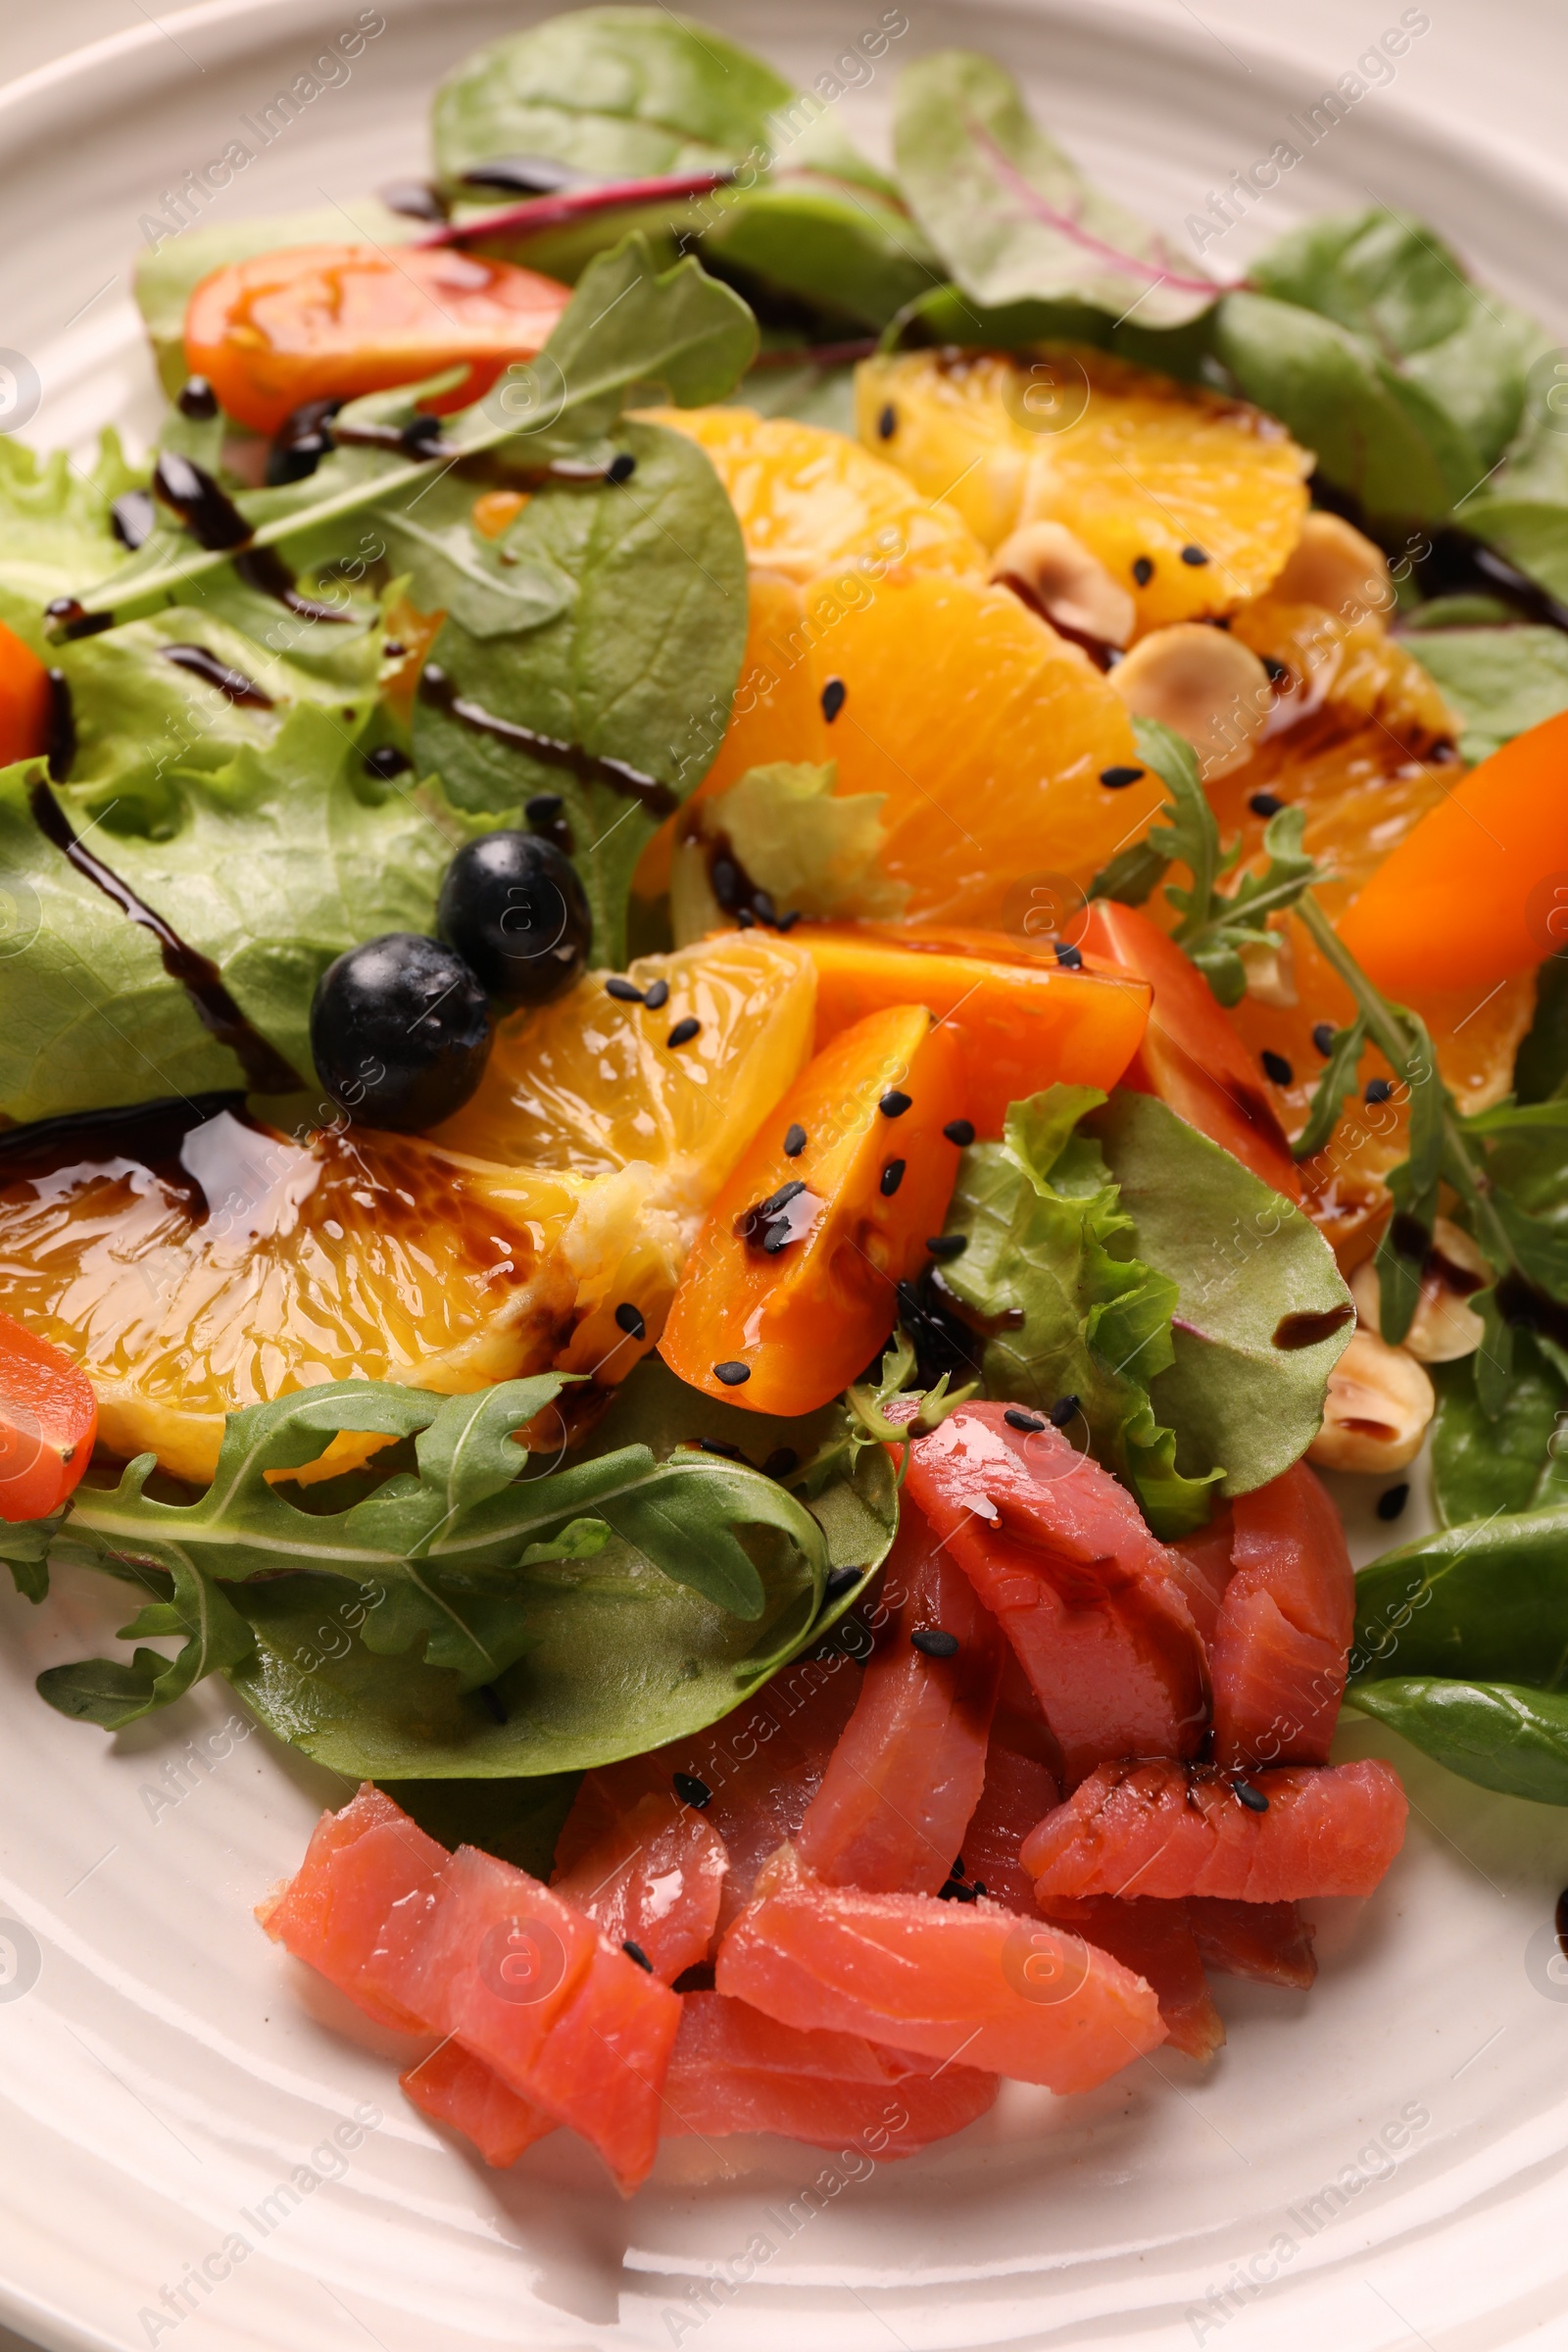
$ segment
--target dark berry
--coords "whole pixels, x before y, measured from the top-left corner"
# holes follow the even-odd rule
[[[421,935],[394,932],[352,949],[330,963],[316,987],[310,1025],[312,1054],[324,1086],[335,1102],[368,1125],[403,1132],[421,1132],[453,1114],[472,1096],[482,1075],[490,1043],[490,1009],[484,991],[470,968],[451,947]]]
[[[592,927],[587,899],[575,868],[556,846],[535,833],[507,829],[481,836],[464,847],[453,859],[442,885],[437,912],[438,934],[463,956],[492,998],[506,1007],[542,1004],[560,995],[577,979],[586,965]]]

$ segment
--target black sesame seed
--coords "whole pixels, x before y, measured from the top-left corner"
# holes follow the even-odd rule
[[[646,1337],[646,1326],[643,1314],[634,1303],[627,1301],[617,1305],[614,1311],[614,1322],[622,1332],[639,1341]]]
[[[704,1809],[711,1800],[712,1790],[700,1776],[677,1769],[672,1776],[673,1791],[681,1802],[696,1809]]]
[[[648,1973],[653,1974],[653,1964],[640,1944],[631,1938],[624,1938],[621,1944],[622,1951],[633,1963]]]
[[[1127,764],[1111,765],[1100,772],[1100,780],[1102,786],[1111,789],[1123,789],[1142,779],[1146,771],[1140,766]]]
[[[643,991],[629,980],[618,976],[612,976],[606,982],[606,993],[616,1002],[641,1004],[645,1002]]]
[[[835,676],[825,682],[821,691],[820,702],[824,721],[830,724],[836,719],[843,708],[847,697],[847,688],[842,678]]]
[[[1312,1033],[1312,1041],[1318,1053],[1326,1057],[1332,1053],[1336,1034],[1334,1026],[1331,1022],[1325,1021],[1314,1026]]]
[[[1375,1506],[1377,1515],[1381,1521],[1390,1522],[1400,1516],[1407,1503],[1410,1490],[1407,1482],[1401,1482],[1385,1491],[1378,1498]]]
[[[696,1016],[685,1016],[674,1024],[667,1036],[666,1044],[669,1049],[675,1049],[690,1043],[699,1033],[702,1024]]]
[[[799,1465],[800,1458],[796,1449],[788,1446],[782,1446],[772,1450],[766,1457],[761,1466],[763,1475],[776,1480],[787,1478]]]
[[[776,918],[774,927],[781,934],[788,934],[800,921],[802,917],[800,909],[793,909]]]
[[[965,1118],[957,1118],[944,1125],[943,1134],[948,1140],[961,1149],[966,1148],[974,1142],[976,1130],[972,1122]]]
[[[729,1442],[703,1437],[697,1441],[699,1449],[711,1455],[750,1466],[749,1458],[741,1447]]]
[[[616,454],[606,470],[606,478],[609,483],[618,486],[629,480],[636,469],[637,462],[634,453],[622,451]]]
[[[734,919],[737,927],[744,930],[756,927],[756,915],[748,908],[743,907],[736,910]]]
[[[895,1158],[888,1161],[883,1168],[880,1181],[880,1193],[885,1198],[890,1198],[897,1193],[906,1171],[906,1161],[902,1158]]]
[[[1274,1051],[1265,1049],[1259,1057],[1265,1073],[1271,1081],[1280,1086],[1287,1086],[1292,1083],[1294,1074],[1292,1066],[1288,1059]]]
[[[978,1900],[987,1896],[988,1890],[985,1883],[977,1880],[973,1884],[971,1899]]]
[[[367,772],[383,780],[389,780],[408,770],[412,763],[407,755],[394,745],[389,744],[376,747],[365,756],[364,764]]]
[[[928,1238],[925,1247],[930,1255],[941,1260],[953,1259],[961,1255],[967,1248],[967,1237],[961,1234],[955,1234]]]
[[[1260,1789],[1244,1781],[1237,1781],[1233,1786],[1235,1794],[1246,1808],[1255,1813],[1261,1813],[1269,1809],[1269,1799]]]
[[[1058,967],[1070,970],[1083,969],[1083,958],[1081,953],[1077,947],[1069,943],[1057,942],[1054,949],[1055,959]]]
[[[1381,1077],[1375,1077],[1368,1082],[1365,1091],[1365,1100],[1368,1104],[1380,1104],[1389,1101],[1393,1093],[1393,1082]]]
[[[764,888],[758,887],[753,890],[752,907],[758,919],[765,925],[775,926],[777,921],[776,906],[771,896]]]
[[[793,1157],[798,1156],[805,1149],[808,1140],[807,1132],[801,1124],[795,1123],[788,1128],[783,1143],[783,1150],[786,1156]]]
[[[902,1116],[911,1105],[912,1098],[899,1089],[891,1089],[879,1100],[878,1108],[883,1116],[892,1119]]]
[[[827,1599],[836,1599],[858,1583],[864,1573],[863,1567],[842,1566],[830,1571],[825,1581],[824,1593]]]
[[[1058,1399],[1049,1408],[1048,1418],[1054,1427],[1060,1429],[1072,1420],[1080,1411],[1080,1397],[1075,1394],[1069,1394]]]
[[[1252,813],[1261,817],[1268,818],[1280,812],[1286,805],[1277,795],[1267,791],[1260,791],[1250,796],[1249,807]]]
[[[944,1658],[956,1654],[960,1644],[956,1636],[941,1628],[918,1628],[912,1632],[910,1638],[912,1645],[928,1656]]]
[[[1291,684],[1292,674],[1289,665],[1272,657],[1265,655],[1263,659],[1270,683],[1277,688],[1283,688]]]
[[[892,403],[884,406],[880,411],[877,421],[878,437],[885,441],[894,437],[897,429],[897,413]]]
[[[1009,1407],[1004,1410],[1004,1419],[1014,1430],[1028,1433],[1037,1433],[1044,1430],[1047,1424],[1044,1419],[1020,1408]]]
[[[1135,580],[1139,586],[1147,585],[1152,579],[1155,568],[1152,561],[1146,556],[1140,556],[1134,560],[1131,569]]]
[[[668,1002],[669,988],[667,980],[660,977],[650,985],[645,993],[643,1001],[648,1009],[655,1010],[662,1008]]]
[[[713,1376],[726,1387],[737,1387],[745,1384],[751,1377],[750,1367],[734,1358],[713,1364]]]
[[[1180,550],[1182,564],[1195,567],[1200,567],[1207,564],[1210,560],[1208,554],[1197,544],[1189,543]]]
[[[715,898],[723,910],[733,912],[740,905],[744,885],[740,868],[731,858],[719,856],[711,860],[710,871],[710,884]]]

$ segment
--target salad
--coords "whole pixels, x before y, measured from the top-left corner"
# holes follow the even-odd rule
[[[148,250],[137,290],[169,405],[155,449],[79,467],[0,440],[0,886],[8,910],[0,1053],[0,1552],[28,1599],[83,1572],[125,1588],[122,1650],[40,1675],[41,1701],[112,1734],[220,1675],[268,1733],[359,1786],[258,1912],[266,1931],[408,2041],[407,2097],[499,2167],[564,2128],[631,2192],[668,2135],[750,2132],[908,2157],[984,2115],[1004,2077],[1077,2092],[1164,2044],[1203,2063],[1225,2038],[1213,1978],[1311,1985],[1314,1902],[1372,1895],[1400,1849],[1407,1805],[1390,1763],[1329,1761],[1342,1703],[1491,1789],[1568,1804],[1568,467],[1547,333],[1477,285],[1430,228],[1384,211],[1308,222],[1225,285],[1087,184],[995,61],[949,50],[902,66],[887,172],[845,137],[834,102],[668,10],[605,7],[549,21],[458,64],[434,96],[431,173],[325,213],[182,228]],[[1367,1481],[1391,1532],[1428,1474],[1438,1527],[1356,1574],[1322,1469]],[[909,28],[895,9],[862,41],[879,58]]]

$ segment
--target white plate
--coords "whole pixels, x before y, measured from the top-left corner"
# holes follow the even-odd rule
[[[1320,1983],[1309,1998],[1221,1982],[1232,2041],[1207,2072],[1164,2054],[1075,2102],[1016,2088],[962,2140],[866,2178],[781,2143],[676,2144],[635,2202],[620,2204],[587,2156],[552,2139],[504,2177],[466,2160],[400,2101],[388,2040],[276,1953],[248,1916],[343,1785],[253,1737],[223,1739],[230,1708],[214,1686],[114,1742],[48,1712],[30,1690],[39,1666],[100,1648],[121,1611],[99,1583],[66,1576],[47,1609],[0,1599],[0,1776],[7,1792],[0,1887],[0,2313],[48,2346],[344,2348],[676,2346],[726,2352],[1066,2345],[1475,2352],[1531,2342],[1568,2308],[1562,2230],[1568,1988],[1547,1975],[1551,1906],[1568,1874],[1568,1815],[1473,1790],[1349,1717],[1337,1752],[1394,1754],[1415,1804],[1408,1847],[1374,1902],[1323,1920]],[[121,36],[0,95],[0,192],[9,208],[7,337],[39,370],[35,440],[74,445],[109,416],[145,434],[157,411],[127,294],[139,217],[301,72],[337,22],[311,0],[222,0]],[[1047,118],[1128,202],[1175,227],[1210,187],[1268,148],[1309,85],[1224,20],[1224,40],[1188,10],[1156,18],[1150,12],[951,7],[918,23],[906,48],[955,37],[995,49],[1024,71]],[[1504,148],[1424,127],[1399,88],[1379,94],[1296,173],[1267,224],[1377,189],[1457,232],[1491,281],[1551,315],[1568,314],[1568,193]],[[227,201],[236,214],[345,196],[420,161],[427,91],[451,60],[539,9],[382,0],[390,24],[247,172]],[[881,10],[706,2],[707,11],[811,83]],[[350,2161],[298,2171],[359,2102],[379,2118]],[[899,43],[844,114],[874,137]],[[1387,1539],[1358,1496],[1360,1557]]]

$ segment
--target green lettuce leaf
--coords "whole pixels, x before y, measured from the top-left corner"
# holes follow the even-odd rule
[[[835,796],[837,765],[778,761],[752,768],[725,792],[698,804],[699,831],[678,844],[671,878],[671,917],[677,945],[700,938],[725,920],[708,881],[706,844],[726,839],[748,876],[770,894],[778,912],[796,911],[808,919],[894,919],[903,911],[908,887],[891,880],[881,868],[878,855],[886,836],[881,816],[885,794]]]

